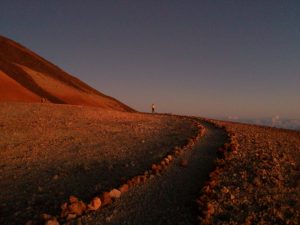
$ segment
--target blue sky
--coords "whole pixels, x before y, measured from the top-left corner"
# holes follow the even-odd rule
[[[77,1],[44,1],[30,0],[26,1],[2,0],[0,10],[0,30],[2,34],[26,46],[50,61],[104,93],[112,96],[140,111],[149,111],[152,103],[156,103],[159,112],[164,112],[215,117],[264,118],[278,115],[282,118],[300,119],[300,1],[176,1]]]

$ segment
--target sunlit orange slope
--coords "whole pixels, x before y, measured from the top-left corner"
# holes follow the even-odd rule
[[[26,48],[15,42],[0,35],[0,101],[40,102],[45,100],[48,102],[66,104],[93,106],[120,111],[135,111],[124,104],[113,98],[105,95],[92,88],[83,82],[65,72],[61,69]]]

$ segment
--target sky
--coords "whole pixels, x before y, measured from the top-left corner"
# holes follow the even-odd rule
[[[223,1],[209,0],[205,1],[173,0],[148,1],[144,0],[129,1],[105,0],[98,1],[60,0],[0,0],[0,34],[22,44],[58,66],[102,92],[118,99],[139,111],[150,111],[152,103],[156,103],[158,112],[204,116],[212,118],[269,118],[276,117],[300,120],[300,1],[254,0]]]

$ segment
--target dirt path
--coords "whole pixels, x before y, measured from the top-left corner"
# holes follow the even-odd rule
[[[197,217],[198,213],[195,201],[199,194],[199,192],[205,181],[209,172],[213,169],[213,162],[216,156],[215,151],[226,141],[226,135],[223,130],[215,128],[207,123],[203,123],[207,130],[206,134],[201,141],[198,142],[193,149],[189,150],[174,161],[167,171],[160,176],[154,178],[146,183],[131,190],[117,201],[108,207],[103,209],[96,213],[87,215],[77,220],[72,222],[72,224],[109,224],[114,225],[129,224],[127,225],[168,224],[172,225],[179,224],[197,224]],[[187,167],[182,167],[178,164],[184,159],[188,161]]]
[[[43,104],[3,103],[0,108],[0,225],[24,224],[30,220],[38,220],[43,212],[53,215],[58,215],[60,211],[60,205],[68,199],[70,195],[74,195],[87,202],[91,197],[120,185],[123,179],[130,178],[147,169],[154,163],[158,161],[176,146],[183,146],[188,139],[196,135],[197,131],[192,119],[166,115],[150,115],[135,113],[124,113],[113,111],[107,111],[94,107],[86,107],[66,105]]]

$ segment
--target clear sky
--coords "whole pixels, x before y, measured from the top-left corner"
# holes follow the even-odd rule
[[[112,96],[140,111],[149,111],[152,102],[157,105],[158,111],[214,117],[237,117],[258,118],[278,115],[285,118],[300,119],[300,1],[253,0],[221,1],[155,0],[151,1],[141,0],[132,1],[120,0],[90,0],[86,1],[72,0],[0,0],[0,33],[24,45],[78,78],[104,93]]]

